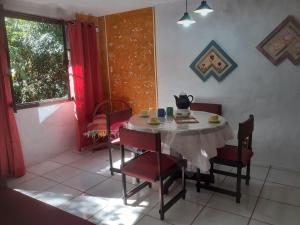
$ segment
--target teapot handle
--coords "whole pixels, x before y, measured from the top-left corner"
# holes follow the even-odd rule
[[[192,97],[191,98],[190,103],[192,103],[194,99],[195,98],[191,95],[189,95],[188,98]]]

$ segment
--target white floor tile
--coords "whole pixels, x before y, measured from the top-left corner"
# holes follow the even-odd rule
[[[50,161],[46,161],[44,162],[43,162],[39,164],[33,166],[29,168],[28,167],[28,171],[32,173],[37,175],[41,175],[51,171],[60,167],[64,165],[54,162]]]
[[[93,174],[86,172],[82,172],[76,176],[63,182],[63,184],[81,191],[85,191],[90,188],[107,179],[106,177],[99,175]]]
[[[121,199],[118,199],[119,204],[114,204],[107,206],[100,211],[96,214],[89,220],[94,223],[104,225],[132,225],[136,223],[143,215],[140,211],[140,208],[139,208],[124,206]]]
[[[254,179],[250,179],[250,183],[248,187],[245,183],[245,180],[242,180],[242,186],[241,190],[242,194],[246,194],[254,196],[258,196],[259,195],[264,183],[262,180]],[[223,183],[222,182],[221,187],[230,190],[235,191],[236,189],[236,178],[231,177],[227,177]]]
[[[62,166],[64,167],[61,167],[43,175],[43,177],[45,177],[52,180],[59,182],[62,182],[75,176],[79,175],[82,171],[82,170],[75,168],[67,166]]]
[[[82,193],[81,192],[66,186],[59,184],[51,188],[46,191],[42,192],[35,196],[35,198],[43,202],[53,206],[57,207],[78,196]]]
[[[122,186],[122,182],[110,178],[88,190],[87,189],[87,193],[95,196],[109,198],[121,198],[122,196],[122,190],[123,190]],[[132,187],[132,185],[128,184],[127,183],[128,188]]]
[[[110,176],[109,165],[109,161],[107,161],[91,158],[87,157],[70,164],[70,166],[90,172],[102,175]]]
[[[262,222],[255,220],[252,219],[249,224],[250,225],[270,225],[270,224]]]
[[[258,220],[261,221],[276,225],[299,225],[300,217],[300,208],[268,200],[260,199],[254,213],[253,218]]]
[[[230,166],[223,165],[217,164],[216,165],[215,163],[214,168],[217,169],[229,172],[233,171],[234,168]]]
[[[41,177],[37,177],[32,179],[17,186],[15,189],[16,190],[20,192],[29,196],[34,196],[41,192],[45,191],[50,188],[56,185],[57,183],[53,181]]]
[[[205,205],[211,197],[212,196],[212,192],[204,189],[201,189],[199,193],[198,191],[197,193],[196,186],[195,182],[186,182],[186,188],[187,192],[186,193],[186,200],[199,204]],[[178,184],[178,189],[177,191],[181,188],[180,184]]]
[[[126,176],[126,181],[127,183],[135,185],[136,183],[136,178],[128,176]],[[114,175],[109,177],[113,178],[111,179],[117,180],[122,182],[122,175],[119,173],[114,173]]]
[[[235,198],[230,196],[218,194],[215,194],[212,198],[208,203],[209,207],[237,214],[242,216],[249,217],[250,217],[253,210],[255,206],[256,200],[257,198],[252,196],[246,195],[242,195],[241,202],[242,203],[236,203]]]
[[[84,156],[82,155],[78,152],[78,153],[71,151],[67,151],[69,152],[66,152],[57,156],[56,157],[51,159],[51,161],[57,162],[63,164],[69,164],[78,160],[82,158]]]
[[[153,218],[149,216],[145,216],[135,225],[167,225],[167,223],[163,221]]]
[[[165,214],[165,222],[170,223],[168,224],[181,225],[190,224],[200,211],[201,210],[203,206],[198,204],[183,200],[180,199],[180,200],[175,203]],[[149,214],[149,215],[158,219],[160,219],[159,210],[159,205],[158,205],[152,209]]]
[[[221,185],[224,181],[226,177],[226,176],[218,174],[214,174],[214,185]]]
[[[248,218],[236,215],[230,213],[224,212],[206,207],[200,214],[196,219],[193,225],[247,225],[248,223]]]
[[[293,186],[298,187],[300,188],[300,173],[296,172],[289,171],[285,170],[271,169],[269,175],[267,179],[267,181],[281,184]]]
[[[293,204],[291,205],[299,206],[300,208],[300,189],[294,187],[282,185],[281,184],[269,183],[267,182],[264,187],[263,190],[261,197],[267,199],[277,201],[284,203]]]
[[[62,204],[59,208],[72,214],[80,217],[84,219],[88,219],[91,217],[106,206],[108,202],[105,198],[96,197],[94,196],[85,195],[81,195],[64,204]]]
[[[264,167],[251,165],[250,175],[252,179],[253,178],[258,179],[264,181],[268,173],[269,169],[268,167]],[[243,170],[243,174],[245,174],[245,167]]]
[[[104,160],[108,160],[109,158],[109,156],[108,149],[100,149],[102,150],[98,150],[93,152],[91,151],[86,154],[84,154],[84,156],[92,159]]]
[[[13,188],[17,187],[19,185],[32,179],[36,177],[37,176],[31,173],[27,172],[26,173],[24,176],[17,178],[9,178],[7,181],[7,183],[8,187]]]

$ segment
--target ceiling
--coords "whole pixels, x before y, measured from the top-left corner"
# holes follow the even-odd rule
[[[15,5],[18,9],[22,5],[26,6],[27,5],[36,5],[40,7],[49,7],[64,10],[62,11],[78,12],[90,14],[98,16],[103,15],[113,14],[113,13],[131,10],[141,8],[153,6],[160,4],[179,1],[184,1],[182,0],[3,0],[5,7],[5,3],[11,6]]]

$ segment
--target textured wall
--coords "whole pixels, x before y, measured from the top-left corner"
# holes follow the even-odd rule
[[[110,83],[111,97],[115,99],[122,99],[129,102],[133,107],[133,111],[136,112],[149,107],[156,108],[156,82],[155,51],[154,28],[154,13],[152,8],[147,8],[145,9],[138,10],[106,16],[107,43],[108,47],[108,62]]]
[[[238,126],[238,121],[246,119],[251,112],[255,115],[254,149],[255,153],[254,161],[255,163],[300,170],[300,140],[300,100],[300,66],[294,66],[289,60],[276,67],[255,48],[279,23],[289,15],[294,15],[300,23],[300,0],[210,0],[209,2],[215,9],[214,13],[204,18],[192,13],[197,23],[188,28],[177,26],[176,21],[182,16],[184,9],[182,2],[157,6],[156,11],[156,25],[158,84],[158,96],[159,106],[166,106],[174,103],[172,95],[182,91],[192,94],[200,100],[219,103],[223,104],[225,116],[236,131]],[[221,83],[211,78],[206,82],[201,81],[189,67],[190,64],[195,58],[207,45],[211,40],[215,40],[238,64],[238,68]],[[190,10],[196,8],[200,0],[190,0],[189,5]]]

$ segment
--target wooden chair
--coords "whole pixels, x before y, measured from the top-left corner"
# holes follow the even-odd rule
[[[122,155],[122,166],[121,166],[123,190],[124,204],[127,204],[127,199],[135,194],[147,186],[151,187],[152,182],[158,181],[159,183],[160,210],[159,211],[161,220],[164,220],[164,213],[175,203],[181,198],[185,199],[185,195],[186,191],[185,186],[185,175],[186,161],[182,159],[178,159],[172,156],[161,153],[161,137],[159,133],[150,133],[142,132],[120,128],[120,139]],[[181,167],[182,181],[182,189],[170,200],[166,203],[164,203],[163,186],[165,179],[178,172]],[[124,146],[129,146],[145,150],[145,152],[125,163],[124,160]],[[131,190],[127,192],[126,185],[126,175],[143,180],[145,181]]]
[[[112,175],[114,175],[114,172],[121,173],[121,170],[113,167],[112,154],[112,149],[115,148],[119,149],[120,142],[119,133],[119,129],[125,125],[128,121],[132,115],[132,109],[130,108],[125,110],[114,112],[108,113],[106,116],[107,120],[106,125],[107,123],[107,139],[108,137],[107,145],[109,153],[110,168],[111,174]]]
[[[104,101],[96,106],[93,113],[92,120],[87,126],[87,130],[88,132],[92,131],[98,131],[101,133],[101,137],[94,137],[93,143],[90,147],[93,151],[98,149],[102,149],[108,147],[109,143],[108,145],[109,140],[108,135],[117,135],[117,132],[108,132],[112,129],[107,129],[107,125],[108,119],[107,115],[111,114],[110,113],[123,111],[131,109],[130,105],[126,102],[122,100],[116,99],[112,99],[114,100],[108,101],[109,100]],[[113,130],[116,131],[116,129]]]
[[[216,114],[221,116],[222,114],[222,106],[221,104],[205,103],[191,103],[191,110],[196,111],[203,111]],[[201,183],[200,185],[201,180],[206,180],[206,183],[213,182],[213,175],[212,175],[209,177],[201,174],[199,169],[197,169],[197,172],[195,176],[192,176],[192,180],[196,180],[196,184],[197,192],[200,192]]]
[[[249,185],[250,177],[250,171],[251,159],[253,155],[252,146],[252,135],[254,128],[254,116],[251,114],[247,120],[239,124],[238,139],[238,146],[227,145],[224,147],[217,150],[218,152],[217,156],[211,159],[211,174],[215,173],[224,175],[229,176],[236,177],[237,179],[236,188],[235,192],[223,189],[213,187],[212,190],[226,194],[236,197],[236,202],[239,203],[241,196],[241,179],[246,179],[246,185]],[[237,168],[237,173],[233,173],[224,171],[218,169],[214,169],[214,164],[219,164],[223,165],[230,166]],[[241,174],[243,166],[246,167],[246,175]]]
[[[222,115],[222,105],[218,104],[208,103],[191,103],[191,110],[196,111],[203,111],[213,113],[218,115]]]

